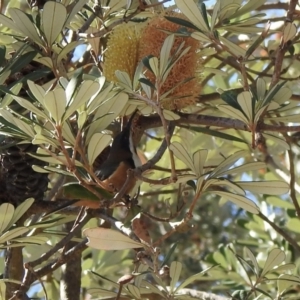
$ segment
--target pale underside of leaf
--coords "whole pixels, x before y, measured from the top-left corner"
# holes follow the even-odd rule
[[[102,250],[122,250],[127,249],[140,248],[144,245],[133,240],[119,232],[115,230],[102,228],[98,227],[99,228],[92,228],[86,229],[82,232],[89,240],[87,244],[89,247]]]

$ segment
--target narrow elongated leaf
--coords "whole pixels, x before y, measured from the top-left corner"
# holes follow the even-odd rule
[[[193,0],[175,0],[175,2],[177,6],[186,17],[196,26],[202,31],[206,32],[209,30],[202,15],[199,10],[197,6]]]
[[[194,170],[194,167],[192,159],[190,155],[186,149],[181,143],[177,142],[172,142],[170,146],[170,150],[173,152],[176,157],[182,161],[192,170]]]
[[[168,60],[171,54],[171,50],[174,43],[175,36],[174,34],[170,34],[165,40],[161,49],[160,54],[160,59],[159,72],[160,76],[162,76],[164,72],[165,69],[167,68]]]
[[[173,112],[169,110],[163,110],[163,115],[166,120],[170,120],[171,121],[180,119],[180,116]]]
[[[101,250],[119,250],[139,248],[143,247],[143,245],[131,239],[127,236],[115,230],[103,228],[97,227],[99,228],[91,228],[83,230],[83,234],[89,239],[87,244],[89,247]]]
[[[123,71],[117,70],[116,69],[115,74],[120,84],[121,83],[122,83],[122,87],[124,87],[128,92],[132,92],[132,82],[130,77],[128,73]]]
[[[38,116],[39,116],[45,119],[48,119],[47,115],[41,110],[31,103],[29,101],[17,96],[13,96],[14,99],[22,106],[26,109],[30,111]]]
[[[95,133],[91,138],[91,139],[88,146],[88,159],[91,166],[95,160],[100,153],[108,146],[111,140],[111,136],[100,133]]]
[[[232,174],[236,174],[243,173],[245,172],[258,170],[267,168],[266,167],[266,164],[262,162],[253,162],[245,164],[237,167],[234,167],[228,170],[224,170],[224,172],[218,172],[218,176],[220,176]]]
[[[212,178],[214,179],[209,179],[204,187],[206,190],[209,185],[220,186],[224,186],[229,188],[233,190],[234,192],[238,194],[245,195],[245,191],[239,186],[234,182],[232,182],[226,179],[216,179]]]
[[[191,35],[191,37],[204,43],[210,43],[211,41],[212,40],[203,33],[199,32],[193,32]]]
[[[254,193],[264,194],[275,195],[280,195],[288,193],[289,189],[289,184],[285,182],[281,181],[263,181],[243,182],[239,181],[241,182],[236,182],[239,186],[246,190],[250,191]]]
[[[68,16],[68,17],[65,23],[66,25],[70,23],[74,17],[81,9],[86,3],[86,0],[80,0],[76,2]]]
[[[16,228],[6,232],[2,235],[0,237],[0,243],[3,243],[15,238],[19,236],[24,234],[30,230],[26,227],[18,227]]]
[[[272,250],[271,250],[268,256],[262,271],[261,273],[261,277],[263,277],[276,266],[280,265],[285,259],[285,253],[281,250],[277,248],[276,248]]]
[[[124,108],[126,105],[128,101],[128,96],[127,94],[122,92],[115,95],[108,95],[108,100],[104,101],[98,108],[94,117],[93,121],[98,120],[91,125],[88,131],[87,137],[87,141],[88,143],[90,139],[93,134],[102,130],[106,128],[120,113]]]
[[[65,111],[66,103],[66,98],[64,90],[62,88],[58,87],[52,91],[50,91],[46,94],[44,99],[45,103],[45,107],[47,108],[50,113],[50,114],[56,123],[60,123],[62,117]]]
[[[286,102],[291,98],[292,94],[291,88],[283,87],[274,95],[273,100],[280,104],[282,104]]]
[[[280,275],[277,281],[278,292],[280,296],[283,292],[284,292],[290,287],[294,285],[300,286],[300,281],[298,276],[291,275],[287,274],[283,274],[281,275]]]
[[[297,32],[297,28],[295,24],[290,22],[287,22],[284,29],[283,34],[283,39],[284,43],[286,43],[294,38]]]
[[[254,267],[255,273],[258,277],[259,276],[260,270],[259,266],[256,259],[254,255],[250,249],[246,247],[244,247],[245,254],[246,254],[252,263]]]
[[[238,195],[226,192],[218,191],[213,191],[210,193],[213,193],[225,198],[226,199],[232,202],[238,206],[249,212],[254,214],[258,214],[259,212],[259,207],[252,201],[244,196],[240,195]]]
[[[9,8],[9,13],[14,22],[17,27],[19,32],[23,33],[26,37],[27,36],[35,42],[39,44],[43,44],[37,31],[31,20],[29,18],[22,10],[15,8]]]
[[[205,274],[213,268],[216,266],[212,266],[198,273],[191,276],[182,282],[176,289],[176,291],[180,291],[179,290],[184,288],[188,285],[194,282],[195,281],[201,280]]]
[[[157,57],[153,57],[149,59],[149,64],[151,68],[151,69],[156,77],[158,77],[160,75],[159,70],[159,64],[158,59]]]
[[[239,110],[232,107],[228,105],[219,105],[218,108],[220,110],[226,114],[234,118],[234,119],[238,119],[242,121],[247,125],[248,125],[249,121],[245,115],[240,111]]]
[[[15,210],[12,218],[8,226],[9,227],[17,222],[31,206],[33,204],[34,200],[34,198],[28,198],[15,208]]]
[[[62,191],[64,196],[71,199],[85,199],[95,201],[99,201],[99,198],[93,193],[78,183],[72,182],[74,183],[68,183],[63,186]],[[114,196],[113,195],[107,191],[99,187],[94,187],[95,191],[99,194],[105,199],[110,199]]]
[[[13,98],[12,94],[19,94],[20,91],[22,87],[22,83],[18,83],[12,86],[11,90],[10,88],[11,95],[10,93],[6,93],[6,94],[3,98],[0,104],[0,108],[3,108],[8,107],[11,102],[12,102]]]
[[[64,25],[67,15],[67,11],[64,5],[60,3],[56,2],[49,1],[47,2],[46,2],[43,8],[42,17],[42,25],[43,29],[48,45],[49,46],[53,46],[52,45],[61,31]]]
[[[254,108],[253,106],[251,93],[248,91],[244,91],[237,96],[237,100],[242,109],[246,116],[248,120],[252,121],[253,119]]]
[[[193,154],[193,160],[194,170],[197,176],[199,177],[203,174],[203,170],[206,159],[207,159],[208,151],[207,149],[201,149],[197,151]]]
[[[247,152],[243,150],[241,151],[236,152],[228,157],[215,168],[212,172],[209,177],[211,178],[214,177],[218,177],[220,173],[221,174],[225,174],[223,173],[227,170],[236,162],[241,158],[245,156],[247,153]]]
[[[95,96],[98,93],[100,86],[98,82],[90,80],[85,80],[82,84],[79,88],[79,89],[75,97],[68,107],[66,112],[64,116],[64,120],[65,120],[70,116],[81,106],[89,101],[91,97]]]
[[[260,100],[264,99],[266,92],[266,84],[265,80],[259,77],[257,80],[256,85],[257,94],[258,100]]]
[[[131,284],[128,284],[127,287],[128,291],[134,296],[134,299],[142,299],[141,296],[139,288]]]
[[[179,280],[182,269],[182,263],[177,261],[173,261],[171,264],[170,269],[170,275],[171,279],[170,286],[170,290],[172,293],[175,289],[176,285]]]
[[[16,24],[9,18],[2,14],[0,14],[0,23],[4,26],[8,27],[10,29],[15,31],[16,32],[20,32],[20,31]]]
[[[30,90],[33,95],[43,106],[44,108],[44,99],[46,92],[42,87],[34,83],[33,81],[29,80],[28,79],[27,83]]]
[[[15,210],[13,205],[9,203],[2,203],[0,207],[0,233],[4,232],[6,228],[7,228],[11,221],[13,217],[14,212]]]

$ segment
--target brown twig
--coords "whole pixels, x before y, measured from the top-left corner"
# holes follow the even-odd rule
[[[274,71],[271,82],[270,87],[271,88],[275,86],[279,81],[282,66],[283,62],[284,56],[286,52],[290,46],[289,43],[285,42],[283,38],[282,39],[278,49],[276,57],[276,63],[274,67]],[[289,23],[293,22],[294,15],[295,13],[297,3],[298,5],[298,0],[289,0],[289,5],[287,11],[287,16],[285,22],[285,26]]]
[[[297,240],[293,239],[286,231],[278,226],[273,222],[266,216],[261,212],[259,212],[258,216],[263,220],[266,222],[279,234],[287,241],[291,244],[298,253],[300,253],[300,246],[297,242]]]

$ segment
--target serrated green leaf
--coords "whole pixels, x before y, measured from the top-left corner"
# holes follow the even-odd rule
[[[67,12],[66,8],[63,4],[56,2],[48,1],[50,2],[46,2],[43,8],[42,15],[42,26],[47,42],[48,46],[52,47],[52,45],[55,41],[57,37],[62,30],[67,16]]]
[[[182,263],[177,261],[173,261],[170,266],[170,278],[171,276],[170,288],[171,294],[175,289],[177,283],[178,283],[182,269]]]
[[[263,277],[276,266],[280,265],[285,259],[286,258],[285,253],[281,250],[277,248],[276,248],[272,250],[271,250],[264,265],[263,269],[260,276]]]
[[[111,140],[111,136],[100,133],[95,133],[91,138],[89,142],[88,149],[88,158],[90,165],[94,165],[93,164],[95,160],[98,156],[109,144]]]
[[[237,181],[236,184],[237,184],[244,189],[249,191],[253,193],[264,194],[275,195],[279,195],[288,193],[289,189],[290,188],[288,183],[281,181],[251,181],[247,182],[243,181]]]
[[[127,236],[123,234],[118,231],[111,229],[97,227],[95,228],[90,228],[83,230],[83,233],[88,239],[87,247],[88,246],[95,249],[104,250],[119,250],[140,248],[144,245],[131,239]]]
[[[9,203],[2,203],[0,207],[0,233],[3,233],[7,228],[9,224],[10,224],[13,217],[14,213],[15,210],[13,205]]]
[[[232,202],[238,206],[249,212],[254,214],[258,214],[260,212],[259,208],[254,202],[247,198],[241,195],[238,195],[226,192],[216,191],[211,191],[210,193],[216,194]]]

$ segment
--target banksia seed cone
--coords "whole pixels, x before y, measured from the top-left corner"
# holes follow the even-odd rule
[[[183,56],[174,66],[162,86],[160,90],[161,95],[171,89],[179,83],[188,78],[195,77],[191,80],[178,86],[168,97],[169,99],[162,102],[162,106],[167,109],[180,109],[196,103],[196,98],[200,96],[201,88],[199,73],[201,70],[201,59],[197,53],[201,46],[200,42],[190,37],[185,37],[175,36],[175,40],[171,51],[171,55],[173,54],[182,42],[185,42],[184,49],[191,47],[188,53]],[[168,35],[165,31],[175,32],[182,26],[171,22],[162,16],[156,16],[150,20],[147,26],[145,26],[141,34],[139,52],[139,61],[149,55],[159,57],[162,46]],[[149,71],[147,71],[146,76],[154,85],[155,82],[155,75]],[[184,19],[185,17],[179,13],[172,13],[171,16],[172,16]]]
[[[118,70],[128,73],[131,79],[133,78],[135,71],[138,59],[138,52],[140,33],[140,25],[122,24],[114,29],[110,35],[107,44],[107,51],[105,52],[104,67],[104,76],[110,81],[118,81],[115,75],[115,71]]]
[[[5,183],[5,187],[6,191],[10,196],[13,205],[17,205],[26,199],[32,197],[37,201],[43,200],[44,192],[46,191],[48,183],[48,178],[47,174],[35,172],[32,168],[32,165],[43,165],[45,164],[41,161],[28,155],[27,153],[35,153],[37,149],[37,146],[30,144],[22,144],[18,145],[12,146],[2,151],[1,155],[2,175],[2,183]],[[4,141],[7,143],[11,142],[11,138]]]

